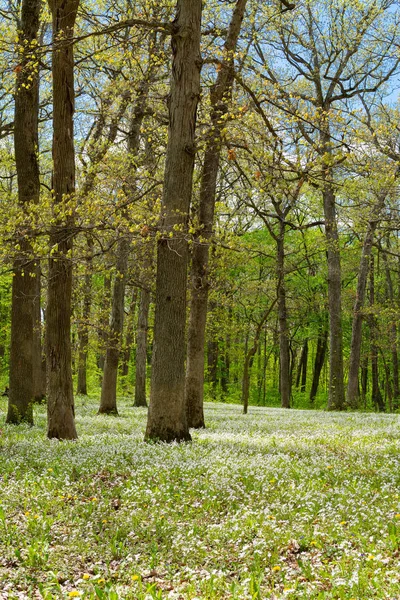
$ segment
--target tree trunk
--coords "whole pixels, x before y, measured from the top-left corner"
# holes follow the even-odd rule
[[[341,284],[341,269],[339,239],[336,214],[336,201],[334,192],[332,170],[329,166],[323,170],[324,187],[323,192],[323,199],[325,223],[325,233],[327,245],[328,273],[328,300],[329,310],[330,344],[328,410],[343,410],[345,405],[343,366],[342,317]],[[325,140],[325,147],[330,148],[330,137]]]
[[[187,349],[185,396],[188,423],[189,427],[200,428],[205,426],[203,413],[205,336],[209,283],[208,276],[209,244],[212,234],[214,217],[217,179],[218,175],[222,140],[222,130],[225,126],[224,117],[228,109],[234,75],[234,55],[238,40],[247,0],[237,0],[230,24],[224,49],[224,54],[216,80],[210,94],[211,110],[211,126],[208,133],[201,178],[198,217],[199,228],[193,244],[191,275],[191,294]]]
[[[378,201],[373,210],[372,218],[369,220],[366,234],[364,239],[358,275],[356,298],[353,310],[353,314],[352,333],[350,351],[349,370],[347,392],[347,402],[351,408],[357,408],[359,404],[359,381],[358,379],[361,353],[362,333],[362,319],[363,321],[362,309],[364,305],[368,275],[370,258],[375,232],[379,221],[379,217],[385,203],[386,193],[379,195]]]
[[[74,418],[74,404],[71,362],[71,308],[72,276],[73,218],[68,216],[69,211],[67,204],[73,198],[75,191],[75,164],[73,126],[74,100],[74,62],[72,41],[79,0],[50,0],[53,26],[53,44],[52,61],[53,83],[53,178],[54,202],[61,210],[61,216],[54,220],[50,235],[51,255],[49,261],[46,340],[47,352],[48,438],[73,439],[77,437]]]
[[[123,333],[125,288],[130,246],[130,240],[122,238],[118,245],[117,256],[117,270],[113,293],[111,326],[110,339],[107,347],[102,386],[99,414],[118,414],[116,397],[117,391],[118,361],[119,361],[121,341]],[[135,159],[139,150],[140,138],[140,130],[144,117],[149,88],[149,83],[146,79],[141,82],[133,111],[128,139],[128,152],[131,164],[131,172],[124,190],[127,197],[131,196],[136,188],[135,174],[136,170]]]
[[[125,290],[126,278],[130,246],[130,239],[123,238],[118,242],[116,271],[113,291],[110,330],[107,345],[102,384],[100,405],[98,414],[118,414],[116,397],[117,393],[117,386],[118,364],[122,332],[123,332],[124,316]]]
[[[385,409],[384,401],[380,390],[379,381],[378,352],[376,326],[376,317],[371,313],[369,320],[370,337],[371,359],[372,392],[372,402],[376,407],[378,411],[384,411]],[[370,307],[373,308],[375,303],[375,288],[374,265],[374,259],[371,253],[370,270]]]
[[[147,407],[146,392],[147,353],[148,320],[151,296],[150,290],[146,288],[142,288],[141,293],[138,319],[136,353],[136,367],[135,390],[135,397],[134,406],[139,407]]]
[[[33,424],[33,414],[32,403],[35,395],[34,376],[34,363],[35,347],[34,340],[35,312],[34,307],[37,291],[36,268],[32,258],[32,250],[29,236],[23,231],[32,225],[21,223],[20,230],[15,232],[15,244],[19,243],[20,250],[13,262],[12,302],[11,315],[11,340],[7,423],[17,423],[24,421]],[[14,142],[18,187],[18,201],[21,207],[29,210],[29,205],[38,203],[40,190],[38,155],[38,124],[39,80],[38,70],[33,66],[36,61],[36,45],[39,27],[41,2],[37,0],[22,0],[21,16],[18,34],[20,49],[15,94],[14,131]]]
[[[145,439],[155,439],[168,442],[191,439],[187,422],[185,402],[185,340],[188,246],[186,235],[192,188],[195,153],[196,112],[200,94],[200,74],[201,62],[200,47],[202,0],[178,0],[176,17],[173,24],[171,45],[173,56],[171,87],[169,103],[169,129],[164,182],[163,209],[160,238],[157,244],[157,266],[153,357],[151,381],[151,397]]]
[[[46,368],[45,361],[42,350],[42,331],[41,298],[41,270],[39,264],[36,269],[36,292],[34,306],[34,342],[33,365],[34,400],[36,402],[40,402],[46,397]]]
[[[321,328],[318,336],[316,353],[314,363],[313,378],[310,393],[310,403],[313,404],[318,390],[320,376],[325,361],[326,349],[327,351],[328,333],[326,327]]]
[[[284,265],[285,255],[284,247],[285,225],[283,221],[280,221],[280,232],[276,239],[277,243],[277,292],[279,328],[280,364],[280,386],[281,406],[284,408],[290,408],[291,383],[290,368],[290,357],[289,334],[287,322],[287,315]]]

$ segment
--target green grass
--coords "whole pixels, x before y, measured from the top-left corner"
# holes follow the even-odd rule
[[[76,596],[90,600],[201,599],[309,599],[313,598],[362,599],[400,597],[400,421],[398,415],[344,414],[251,407],[246,418],[238,405],[207,404],[207,430],[193,433],[193,443],[180,445],[148,444],[142,442],[146,411],[132,408],[127,400],[120,402],[121,417],[96,417],[96,401],[77,399],[78,442],[58,442],[45,439],[45,407],[37,407],[34,428],[3,426],[0,438],[0,599],[62,599]],[[3,398],[0,405],[4,422],[5,403]]]

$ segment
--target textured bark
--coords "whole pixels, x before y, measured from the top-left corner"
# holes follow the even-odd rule
[[[18,423],[22,421],[33,423],[33,415],[32,404],[35,393],[34,375],[35,339],[34,331],[35,321],[35,304],[37,292],[36,268],[32,258],[32,250],[29,237],[24,230],[29,228],[29,223],[21,223],[20,230],[16,232],[15,239],[21,250],[14,259],[13,268],[9,389],[7,423]],[[20,44],[23,49],[19,55],[19,68],[16,81],[14,125],[14,142],[18,187],[18,200],[21,206],[28,209],[30,204],[39,202],[40,184],[38,158],[38,119],[39,79],[33,65],[36,61],[34,51],[27,51],[37,39],[39,27],[40,0],[23,0],[19,30]]]
[[[285,225],[281,220],[280,225],[280,232],[276,239],[277,243],[277,291],[278,307],[279,329],[280,365],[280,386],[281,406],[284,408],[290,408],[291,385],[290,364],[290,357],[289,334],[287,320],[287,315],[284,262],[285,258],[284,243],[285,229]]]
[[[327,349],[328,337],[328,331],[325,326],[324,328],[321,328],[318,336],[316,353],[314,362],[313,377],[310,393],[310,403],[313,404],[318,390],[320,376],[325,360],[326,353]]]
[[[328,410],[343,410],[345,405],[343,366],[342,316],[341,285],[341,266],[339,240],[336,212],[336,200],[333,185],[332,168],[326,167],[323,171],[323,200],[325,223],[325,233],[327,245],[328,273],[328,295],[330,339],[329,370],[329,385]],[[322,140],[330,156],[330,138],[326,135]]]
[[[363,244],[362,254],[360,260],[357,285],[356,298],[353,310],[352,335],[351,339],[347,393],[347,402],[350,407],[357,408],[359,404],[359,382],[358,378],[359,372],[361,351],[362,335],[362,324],[363,318],[362,309],[364,305],[365,299],[371,251],[376,229],[379,222],[379,217],[385,202],[386,194],[381,194],[376,205],[373,210],[373,214],[368,224]]]
[[[205,154],[201,177],[198,217],[199,229],[193,247],[191,273],[191,289],[190,312],[187,345],[187,355],[185,397],[189,427],[201,428],[205,426],[203,409],[204,387],[205,331],[206,327],[209,284],[208,274],[209,246],[213,228],[217,180],[219,168],[222,138],[222,130],[225,125],[223,117],[228,109],[234,75],[234,54],[239,36],[247,0],[237,0],[229,28],[224,50],[224,55],[217,78],[210,95],[211,109],[211,125],[207,136]]]
[[[138,319],[137,332],[136,357],[136,362],[135,395],[134,406],[138,407],[147,406],[146,393],[147,352],[147,345],[148,323],[149,312],[151,295],[150,290],[146,288],[142,288],[141,293]]]
[[[50,235],[51,256],[49,260],[46,339],[47,351],[48,437],[62,439],[75,439],[77,435],[74,417],[74,404],[71,362],[71,309],[72,279],[73,217],[68,216],[69,210],[62,214],[75,192],[75,164],[73,126],[74,102],[74,61],[72,40],[79,0],[51,0],[50,7],[52,13],[53,35],[52,69],[53,79],[53,178],[54,202],[61,210],[61,217],[55,218]]]
[[[124,315],[125,288],[129,254],[130,248],[130,240],[123,238],[118,242],[116,272],[113,291],[111,320],[104,367],[99,414],[118,414],[116,397],[117,389],[118,361],[119,359],[122,331],[123,333]]]
[[[163,212],[160,238],[157,245],[157,265],[153,354],[150,403],[146,433],[146,439],[156,439],[169,442],[191,439],[187,422],[184,392],[185,384],[185,338],[188,244],[185,237],[191,198],[195,155],[195,137],[196,115],[200,92],[200,69],[201,65],[200,42],[202,0],[178,0],[176,17],[173,23],[171,41],[173,56],[171,87],[169,103],[169,130],[164,181]]]

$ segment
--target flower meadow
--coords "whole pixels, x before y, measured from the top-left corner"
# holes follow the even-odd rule
[[[0,531],[0,599],[60,599],[75,598],[120,600],[183,599],[293,599],[330,598],[341,599],[400,598],[400,420],[397,415],[318,412],[251,407],[249,416],[242,415],[240,405],[206,404],[207,430],[193,432],[193,443],[168,445],[143,443],[146,410],[133,408],[129,399],[120,400],[120,417],[96,416],[97,402],[78,398],[76,407],[79,438],[77,442],[48,441],[45,436],[45,407],[36,407],[35,426],[3,426],[0,437],[1,460]],[[0,401],[3,420],[6,406],[4,400]]]

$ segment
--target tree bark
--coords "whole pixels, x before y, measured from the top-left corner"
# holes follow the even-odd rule
[[[61,210],[61,216],[54,219],[54,224],[51,230],[50,239],[51,256],[49,260],[46,343],[47,349],[48,438],[75,439],[77,435],[74,417],[74,404],[71,362],[71,309],[72,277],[73,217],[67,216],[70,211],[67,205],[72,199],[75,193],[75,162],[73,128],[74,100],[74,62],[72,41],[79,0],[50,0],[53,28],[52,70],[53,76],[53,178],[54,202]]]
[[[149,314],[150,302],[151,298],[150,289],[143,287],[141,291],[137,330],[136,359],[136,363],[135,394],[134,407],[147,407],[146,390],[147,355],[148,318]]]
[[[176,17],[173,23],[171,44],[173,56],[171,87],[169,103],[169,130],[164,181],[163,210],[161,226],[161,236],[157,244],[157,265],[153,354],[151,384],[151,397],[145,438],[171,442],[191,439],[187,422],[185,402],[185,336],[187,269],[188,257],[187,226],[192,190],[195,150],[196,113],[200,94],[200,76],[201,60],[200,49],[202,0],[178,0]]]
[[[16,424],[23,421],[33,424],[33,410],[32,405],[35,393],[34,374],[35,346],[34,340],[35,314],[35,301],[37,301],[37,270],[32,259],[32,249],[28,234],[24,230],[29,231],[29,222],[21,223],[15,235],[15,243],[19,245],[20,249],[13,262],[12,302],[11,315],[11,336],[8,410],[6,422]],[[22,0],[19,30],[19,62],[16,81],[14,123],[14,143],[18,188],[18,201],[22,209],[29,211],[29,205],[39,203],[40,179],[38,157],[39,74],[34,65],[36,61],[36,44],[39,30],[41,1],[37,0]]]
[[[211,111],[211,126],[208,133],[201,179],[198,212],[199,229],[194,241],[192,256],[190,313],[188,330],[185,399],[189,427],[198,428],[205,427],[203,407],[204,389],[205,331],[206,327],[209,284],[208,274],[209,246],[213,228],[217,179],[218,175],[222,140],[222,130],[225,125],[224,118],[228,109],[234,75],[234,54],[239,36],[247,0],[237,0],[230,24],[224,50],[224,55],[216,81],[210,93]]]
[[[382,193],[379,197],[376,205],[373,210],[372,218],[369,220],[367,230],[365,235],[358,274],[356,297],[353,310],[352,333],[350,351],[349,370],[347,390],[347,402],[350,407],[357,408],[359,404],[359,372],[361,351],[362,335],[362,324],[363,318],[362,309],[364,305],[372,246],[380,215],[385,203],[386,193]]]
[[[126,278],[130,248],[130,239],[123,238],[118,242],[116,271],[113,291],[110,330],[107,345],[102,384],[100,405],[98,414],[118,414],[117,403],[117,386],[118,364],[122,332],[123,332],[124,316],[125,290]]]
[[[329,325],[330,335],[329,377],[328,410],[343,410],[345,405],[343,366],[343,347],[342,334],[341,265],[339,240],[336,211],[336,201],[333,183],[333,168],[328,164],[322,170],[323,188],[322,192],[325,223],[325,233],[327,245]],[[325,121],[322,126],[321,140],[325,156],[329,162],[332,154],[329,124]]]

